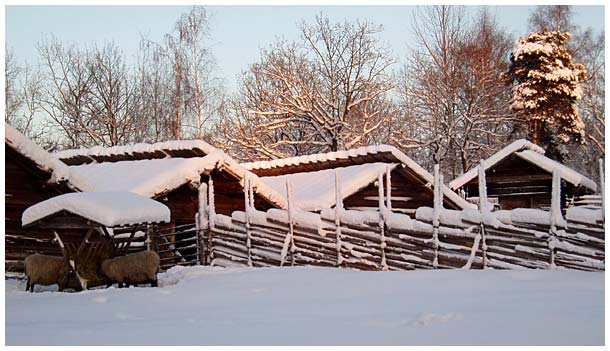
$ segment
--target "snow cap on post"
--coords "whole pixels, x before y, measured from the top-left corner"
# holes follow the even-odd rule
[[[66,211],[108,227],[146,223],[170,222],[170,211],[168,207],[157,201],[129,192],[87,192],[85,193],[70,193],[57,196],[34,205],[25,210],[22,216],[22,225],[26,226],[62,211]]]

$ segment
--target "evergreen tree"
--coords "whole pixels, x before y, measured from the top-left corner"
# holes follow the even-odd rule
[[[579,83],[586,79],[586,70],[582,64],[574,64],[566,46],[571,33],[554,31],[531,33],[527,38],[518,40],[511,56],[511,66],[507,75],[510,81],[516,83],[513,89],[513,95],[510,108],[523,118],[530,131],[531,140],[535,143],[556,148],[558,138],[560,143],[577,142],[582,142],[584,138],[584,123],[580,117],[576,102],[583,95]]]

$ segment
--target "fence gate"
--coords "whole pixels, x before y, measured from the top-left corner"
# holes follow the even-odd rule
[[[161,270],[166,270],[177,265],[197,265],[199,262],[199,257],[201,250],[200,243],[198,239],[198,232],[195,223],[157,230],[151,235],[152,245],[152,249],[158,253],[160,257],[160,266]]]

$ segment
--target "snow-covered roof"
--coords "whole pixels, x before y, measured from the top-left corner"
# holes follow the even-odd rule
[[[552,174],[554,168],[558,168],[562,178],[576,186],[584,186],[596,192],[597,186],[592,180],[561,164],[544,156],[545,150],[539,146],[523,139],[520,139],[510,144],[488,158],[484,162],[485,166],[485,170],[492,168],[499,163],[508,157],[513,154],[541,168]],[[467,172],[450,182],[449,185],[452,189],[457,190],[472,180],[478,177],[478,173],[479,165],[471,169]]]
[[[508,157],[512,154],[524,150],[530,150],[535,153],[544,154],[545,150],[539,146],[524,139],[520,139],[513,142],[489,157],[489,158],[485,160],[485,169],[493,168],[497,164]],[[479,166],[475,166],[467,172],[458,177],[449,183],[450,188],[456,190],[473,179],[478,177],[478,170]]]
[[[5,123],[5,144],[33,162],[39,169],[50,174],[49,183],[58,183],[64,181],[71,187],[76,190],[87,191],[91,189],[91,185],[86,181],[77,175],[71,174],[69,167],[53,155],[45,150],[11,126]]]
[[[22,226],[28,225],[62,211],[66,211],[109,227],[146,223],[170,222],[170,211],[168,207],[157,201],[129,192],[86,192],[84,193],[70,193],[57,196],[34,205],[26,209],[22,216]]]
[[[318,211],[324,208],[329,208],[334,206],[336,201],[335,186],[335,172],[337,172],[340,181],[341,189],[341,198],[343,199],[361,190],[377,179],[379,174],[385,172],[388,166],[393,170],[397,164],[376,163],[372,163],[310,172],[296,173],[278,176],[262,177],[261,179],[268,185],[283,196],[287,197],[286,182],[290,181],[293,188],[293,197],[295,205],[302,210],[309,211]]]
[[[201,174],[209,174],[213,169],[223,170],[237,178],[243,187],[244,177],[248,174],[251,180],[254,192],[279,208],[286,208],[286,199],[264,183],[255,175],[250,172],[223,152],[202,141],[196,140],[186,140],[184,141],[172,141],[153,144],[139,144],[106,148],[98,147],[87,149],[68,150],[55,153],[69,162],[77,164],[69,167],[72,172],[90,182],[92,186],[89,191],[129,191],[148,197],[155,197],[173,190],[189,182],[198,182]]]
[[[96,162],[112,162],[124,160],[149,159],[154,159],[176,157],[202,157],[218,151],[216,148],[201,140],[176,140],[150,144],[146,143],[141,143],[129,145],[108,147],[103,147],[99,146],[88,148],[73,149],[61,151],[54,153],[57,157],[69,165],[73,165]]]
[[[263,161],[243,163],[242,166],[262,176],[286,174],[303,172],[302,169],[310,171],[317,171],[321,170],[360,164],[381,162],[386,163],[401,163],[405,166],[404,170],[426,184],[434,184],[434,176],[424,169],[418,164],[398,149],[389,145],[376,145],[335,152],[301,156],[269,161]],[[476,208],[476,206],[466,201],[459,196],[445,185],[442,186],[443,195],[449,200],[461,208]],[[293,172],[298,169],[302,171]]]
[[[208,174],[222,162],[222,154],[214,153],[204,157],[192,158],[177,158],[142,160],[96,163],[74,166],[69,166],[72,172],[88,180],[94,187],[94,191],[106,192],[111,191],[129,191],[150,198],[155,197],[177,188],[189,182],[199,182],[201,174]]]
[[[561,178],[577,187],[581,186],[589,189],[596,193],[597,189],[597,185],[594,181],[575,171],[562,164],[543,155],[529,150],[525,150],[517,153],[517,156],[541,168],[550,173],[552,173],[554,169],[558,169],[560,174]]]

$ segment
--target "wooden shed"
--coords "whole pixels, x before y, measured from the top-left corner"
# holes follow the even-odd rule
[[[497,204],[501,209],[508,210],[516,208],[537,208],[546,209],[550,207],[552,194],[552,174],[554,169],[560,171],[561,181],[562,207],[575,197],[594,193],[599,189],[595,182],[581,174],[543,155],[546,150],[526,140],[517,140],[504,148],[484,161],[488,200]],[[466,199],[472,202],[478,202],[479,193],[478,186],[478,172],[480,166],[476,166],[464,174],[449,183],[450,187]]]
[[[323,207],[335,207],[335,173],[339,178],[344,208],[355,210],[377,209],[379,201],[377,182],[380,173],[390,172],[392,207],[394,211],[412,215],[419,206],[433,206],[433,176],[406,155],[394,147],[386,145],[379,145],[328,153],[311,155],[268,161],[264,161],[242,164],[248,169],[260,177],[266,183],[282,195],[286,195],[286,181],[290,181],[293,185],[295,202],[304,211],[320,211]],[[475,208],[460,197],[443,184],[444,206],[449,209]],[[388,196],[385,192],[384,199]]]
[[[212,179],[214,187],[214,206],[217,213],[230,215],[234,210],[244,210],[244,196],[243,192],[244,176],[251,173],[223,152],[200,140],[165,141],[153,144],[138,144],[105,148],[101,147],[67,150],[55,153],[57,157],[69,166],[71,172],[90,182],[96,191],[128,191],[160,201],[171,209],[172,224],[193,223],[198,209],[198,189],[201,184],[208,184]],[[285,199],[252,175],[256,205],[263,209],[285,208]]]
[[[70,173],[69,168],[54,156],[43,149],[9,125],[5,123],[5,267],[5,271],[23,271],[23,259],[28,255],[34,253],[61,254],[58,244],[51,241],[53,237],[48,231],[37,229],[24,229],[21,225],[21,218],[25,209],[37,203],[61,194],[73,192],[90,190],[90,185],[81,178]]]

